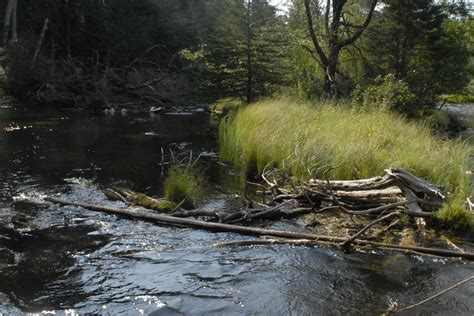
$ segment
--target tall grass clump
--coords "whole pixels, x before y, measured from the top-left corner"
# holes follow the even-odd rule
[[[202,171],[191,164],[183,164],[174,162],[168,170],[168,174],[164,184],[164,188],[166,199],[176,203],[180,203],[183,201],[182,207],[189,209],[195,208],[197,199],[201,196],[201,192],[200,188],[203,180]]]
[[[273,164],[297,179],[306,180],[311,177],[328,177],[332,179],[354,179],[370,177],[382,174],[387,167],[401,167],[433,183],[444,186],[445,191],[450,192],[450,201],[441,212],[440,218],[449,222],[453,217],[452,213],[461,214],[465,209],[462,205],[469,193],[469,180],[468,176],[470,147],[459,141],[444,141],[433,136],[428,124],[409,121],[400,115],[387,110],[358,110],[346,105],[322,103],[316,105],[288,99],[262,101],[242,109],[236,114],[223,120],[219,129],[220,149],[221,159],[232,161],[245,170],[257,169],[260,174],[267,164]],[[467,219],[462,225],[474,227],[474,223]],[[473,216],[462,213],[469,219]]]
[[[215,102],[211,107],[211,111],[213,114],[220,115],[225,115],[232,112],[237,112],[238,109],[244,105],[244,103],[241,99],[237,98],[225,98],[215,101]]]

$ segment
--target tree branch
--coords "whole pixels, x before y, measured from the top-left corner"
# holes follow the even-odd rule
[[[311,13],[310,4],[310,0],[305,0],[304,2],[307,20],[309,32],[314,46],[321,60],[322,64],[326,67],[328,64],[328,58],[327,58],[318,42],[317,37],[314,31],[313,21]]]
[[[370,6],[369,12],[365,21],[353,35],[349,38],[343,41],[342,41],[338,44],[339,48],[342,48],[349,45],[353,43],[358,39],[369,24],[371,20],[376,6],[378,2],[378,0],[372,0],[371,7]]]

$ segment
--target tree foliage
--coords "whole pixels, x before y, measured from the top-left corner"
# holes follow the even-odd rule
[[[468,65],[470,53],[467,45],[468,40],[460,27],[465,23],[460,15],[454,11],[455,7],[443,3],[439,3],[429,0],[399,0],[395,1],[386,1],[384,8],[377,16],[368,32],[366,55],[371,64],[367,68],[366,76],[373,79],[379,75],[394,74],[396,78],[406,81],[417,97],[419,106],[432,104],[435,98],[441,93],[458,92],[469,82]]]
[[[194,62],[192,66],[198,68],[201,81],[201,90],[205,93],[210,93],[215,97],[240,97],[250,102],[262,96],[268,96],[272,94],[283,84],[287,81],[287,68],[286,61],[288,41],[288,32],[284,17],[276,15],[276,9],[265,1],[245,0],[228,0],[223,11],[216,19],[214,27],[208,34],[207,38],[195,52],[185,51],[185,55],[189,60]]]
[[[16,1],[8,0],[0,8],[3,21],[7,55],[5,64],[11,92],[42,102],[55,100],[75,104],[106,105],[163,103],[181,98],[191,98],[210,101],[225,97],[238,97],[248,102],[284,91],[311,98],[341,98],[378,87],[383,92],[389,82],[402,82],[417,101],[395,106],[400,111],[414,113],[420,108],[433,104],[439,94],[464,92],[473,74],[473,20],[468,7],[461,2],[452,3],[432,0],[292,0],[285,15],[265,0],[49,0],[42,1],[28,0]],[[48,18],[44,39],[39,35]],[[16,15],[9,9],[16,3]],[[13,15],[17,32],[13,32]]]

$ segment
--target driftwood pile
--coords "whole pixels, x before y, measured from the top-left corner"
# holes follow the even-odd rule
[[[310,206],[316,209],[323,205],[336,206],[339,210],[352,215],[362,215],[379,214],[388,210],[397,210],[402,211],[409,215],[420,217],[431,217],[434,211],[440,208],[446,198],[440,188],[422,179],[415,176],[406,170],[399,168],[385,169],[385,175],[367,179],[343,181],[334,181],[314,179],[294,192],[278,188],[276,181],[270,182],[263,174],[263,177],[271,187],[275,202],[280,202],[288,200],[297,200],[301,206]]]
[[[263,237],[272,237],[272,239],[258,240],[241,240],[233,242],[221,243],[215,244],[216,247],[264,244],[288,244],[310,246],[325,244],[342,244],[348,240],[346,237],[338,237],[309,233],[305,233],[243,226],[239,225],[225,224],[185,218],[176,217],[168,215],[154,213],[138,209],[122,209],[90,204],[64,200],[59,198],[50,197],[46,197],[44,201],[65,205],[77,206],[91,210],[101,212],[122,216],[129,218],[152,221],[157,223],[185,227],[189,227],[203,229],[211,231],[232,232],[247,235]],[[355,238],[352,241],[353,244],[361,247],[377,247],[377,248],[427,254],[448,257],[457,257],[474,260],[474,253],[466,252],[453,251],[442,249],[390,244]]]
[[[441,206],[445,197],[439,188],[413,175],[404,169],[396,168],[390,168],[385,171],[385,175],[368,179],[345,181],[312,180],[307,184],[291,192],[287,189],[278,188],[276,182],[271,182],[263,175],[270,187],[266,190],[273,193],[271,206],[261,204],[255,208],[255,202],[248,200],[245,208],[236,212],[220,211],[212,211],[199,209],[193,210],[186,210],[177,205],[162,199],[154,199],[143,194],[120,188],[108,189],[104,193],[111,199],[118,200],[132,206],[140,206],[164,213],[169,213],[175,217],[202,217],[206,220],[224,223],[250,222],[263,219],[276,220],[283,218],[292,218],[303,214],[337,210],[353,215],[378,215],[389,211],[398,212],[403,212],[409,215],[419,217],[432,217],[432,212]]]
[[[346,181],[313,180],[296,190],[280,189],[275,181],[270,182],[264,172],[263,177],[273,195],[272,206],[260,204],[258,208],[253,206],[258,203],[249,200],[245,208],[234,212],[212,211],[202,209],[186,210],[181,205],[160,199],[154,199],[132,191],[121,189],[109,189],[106,193],[107,197],[127,203],[128,208],[114,208],[71,201],[50,197],[44,199],[49,202],[77,206],[93,210],[137,219],[153,221],[162,224],[197,228],[215,231],[225,231],[268,238],[220,243],[215,246],[226,246],[260,244],[289,244],[298,245],[335,244],[347,250],[352,246],[363,247],[375,247],[410,252],[416,252],[441,256],[458,257],[474,260],[474,253],[456,251],[407,245],[390,244],[362,236],[371,227],[403,213],[417,217],[428,217],[443,204],[445,197],[439,188],[413,175],[404,169],[391,168],[384,171],[385,175],[369,179]],[[333,236],[249,227],[245,225],[235,225],[235,223],[247,223],[258,220],[289,218],[308,213],[320,213],[333,210],[351,215],[359,215],[369,219],[369,223],[355,234],[348,236]],[[154,209],[154,211],[145,210],[141,207]],[[159,208],[165,204],[167,208]]]

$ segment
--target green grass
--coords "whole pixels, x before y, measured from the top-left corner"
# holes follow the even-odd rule
[[[474,103],[474,94],[471,94],[468,93],[464,94],[449,94],[441,95],[440,98],[443,101],[453,104],[459,104]]]
[[[231,112],[237,112],[238,109],[244,105],[244,103],[241,99],[237,98],[224,98],[216,101],[211,107],[211,112],[217,115],[225,115]]]
[[[457,141],[444,141],[433,136],[428,123],[416,123],[405,119],[401,116],[387,111],[360,111],[345,105],[320,104],[316,105],[288,99],[262,101],[249,106],[222,121],[219,132],[221,159],[232,161],[246,171],[256,168],[259,174],[267,164],[272,162],[283,171],[301,180],[306,180],[311,177],[322,177],[327,176],[332,179],[353,179],[364,178],[383,174],[387,167],[401,167],[433,183],[441,185],[450,193],[450,201],[440,213],[440,218],[448,222],[455,217],[466,220],[455,225],[474,227],[471,214],[467,214],[463,204],[470,190],[468,177],[470,149],[467,144]]]
[[[195,204],[201,193],[200,186],[202,182],[202,176],[199,170],[188,165],[181,165],[175,164],[170,167],[164,186],[165,194],[167,200],[177,203],[179,203],[184,200],[183,207],[187,209],[191,209],[195,208]]]

